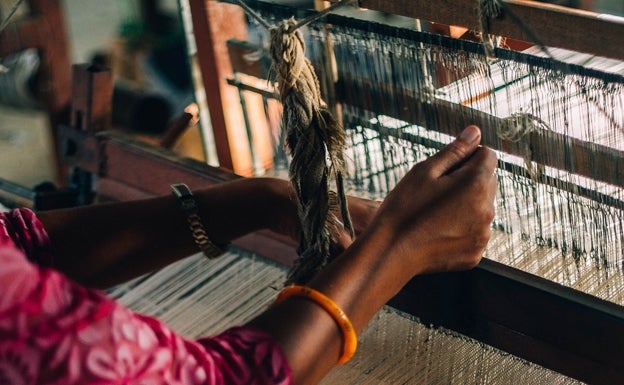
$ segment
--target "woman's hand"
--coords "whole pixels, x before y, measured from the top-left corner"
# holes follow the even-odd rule
[[[297,214],[297,204],[295,192],[290,182],[283,180],[271,179],[267,182],[271,184],[270,190],[272,193],[275,210],[270,219],[269,229],[275,232],[289,237],[295,241],[299,241],[299,234],[300,226]],[[357,236],[362,233],[370,223],[375,215],[381,202],[350,196],[347,197],[349,210],[354,228],[355,235]],[[333,234],[334,243],[332,246],[332,253],[337,255],[349,247],[353,241],[347,231],[342,229],[339,234]]]
[[[370,232],[383,231],[389,239],[389,249],[399,256],[402,265],[413,275],[425,273],[466,269],[476,266],[489,239],[491,222],[494,216],[494,200],[496,192],[496,180],[493,173],[497,162],[494,152],[487,148],[478,146],[481,134],[477,127],[471,126],[466,128],[460,137],[437,154],[413,168],[387,197],[374,221]]]
[[[377,211],[370,224],[349,248],[314,277],[308,285],[333,299],[349,317],[356,331],[361,331],[375,313],[413,277],[418,274],[470,268],[476,265],[489,238],[490,224],[494,213],[493,202],[496,190],[496,182],[493,173],[497,158],[491,150],[479,146],[480,130],[472,125],[454,142],[426,161],[418,164],[403,178],[378,209],[356,202],[351,212],[358,222],[365,223]],[[316,384],[336,362],[342,350],[342,340],[335,322],[321,307],[308,300],[293,298],[272,307],[251,323],[270,332],[279,343],[287,356],[297,384]]]
[[[371,200],[352,196],[347,196],[349,212],[354,229],[354,233],[357,238],[368,226],[372,221],[378,210],[381,202]],[[342,228],[339,234],[333,234],[333,243],[331,247],[331,252],[332,256],[338,255],[348,248],[354,240],[344,228]]]
[[[496,192],[496,182],[494,171],[497,161],[495,153],[488,148],[479,146],[481,134],[477,126],[469,126],[455,141],[427,160],[416,165],[403,178],[382,203],[349,196],[348,203],[356,235],[364,234],[361,240],[369,251],[375,251],[387,264],[391,264],[408,279],[417,274],[467,269],[473,267],[479,262],[490,235],[490,226],[494,216],[494,200]],[[275,215],[271,216],[269,228],[298,242],[299,222],[297,215],[296,195],[290,183],[284,180],[270,179],[268,184]],[[334,235],[333,254],[339,254],[350,246],[353,241],[344,229],[338,236]]]

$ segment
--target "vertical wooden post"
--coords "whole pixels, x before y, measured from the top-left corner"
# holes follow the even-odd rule
[[[85,160],[97,165],[97,173],[101,175],[105,173],[106,162],[101,153],[101,149],[97,139],[90,134],[110,129],[112,117],[112,98],[114,85],[112,72],[106,68],[87,64],[73,66],[73,85],[69,126],[60,126],[59,155],[68,172]],[[89,136],[91,140],[85,140]]]
[[[70,120],[70,126],[77,129],[86,131],[90,133],[106,130],[111,128],[112,111],[112,100],[114,84],[112,72],[105,68],[99,66],[86,64],[82,64],[73,66],[73,95]]]
[[[70,49],[65,29],[66,25],[61,0],[30,0],[29,4],[31,11],[38,20],[38,26],[40,38],[38,48],[41,56],[42,68],[45,74],[42,87],[44,102],[50,112],[52,129],[56,131],[56,126],[65,120],[71,96],[71,72]]]
[[[209,109],[217,153],[221,167],[229,169],[240,175],[248,176],[253,174],[253,166],[239,98],[236,88],[228,85],[226,80],[233,77],[233,72],[228,53],[226,42],[230,39],[246,40],[247,36],[247,30],[244,12],[239,6],[208,0],[189,0],[193,24],[193,29],[197,47],[197,54]]]

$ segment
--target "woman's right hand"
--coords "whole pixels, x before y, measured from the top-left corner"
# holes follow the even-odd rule
[[[414,167],[386,198],[368,231],[369,233],[383,232],[383,236],[373,238],[387,240],[389,254],[398,257],[398,263],[412,275],[436,272],[468,269],[477,265],[490,236],[490,226],[494,216],[494,200],[496,192],[496,181],[494,172],[497,162],[496,154],[488,148],[479,146],[481,134],[477,126],[468,126],[457,139],[435,155]]]
[[[419,274],[470,268],[476,265],[489,238],[490,226],[494,213],[494,202],[496,183],[493,173],[497,158],[490,149],[479,147],[480,130],[472,125],[458,139],[434,156],[414,166],[387,197],[373,217],[375,207],[364,211],[364,219],[372,217],[372,221],[350,247],[315,276],[308,285],[329,297],[347,314],[357,332],[361,331],[375,313],[414,276]],[[342,340],[335,322],[320,306],[308,300],[293,298],[272,307],[253,321],[254,326],[267,330],[280,344],[288,359],[296,384],[316,384],[335,363],[341,353]]]

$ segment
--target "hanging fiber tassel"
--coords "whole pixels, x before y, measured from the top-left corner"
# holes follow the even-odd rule
[[[499,0],[478,0],[479,4],[478,13],[479,11],[479,19],[481,36],[485,53],[488,60],[492,61],[496,59],[495,53],[495,49],[498,45],[499,38],[493,36],[489,34],[489,19],[494,18],[498,18],[501,14],[501,6]]]
[[[286,145],[292,156],[289,174],[298,198],[298,211],[301,227],[299,246],[299,258],[289,275],[288,283],[305,283],[329,261],[331,236],[336,235],[344,227],[353,237],[353,229],[348,211],[343,181],[345,132],[321,100],[319,83],[311,63],[305,56],[305,45],[294,18],[292,18],[271,29],[271,55],[283,106],[283,126],[285,130]],[[331,183],[335,181],[336,191],[331,191]]]

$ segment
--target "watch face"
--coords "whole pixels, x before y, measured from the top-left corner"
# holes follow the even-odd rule
[[[174,184],[170,186],[174,194],[179,198],[181,198],[187,196],[192,196],[192,193],[188,186],[182,183],[178,184]]]

